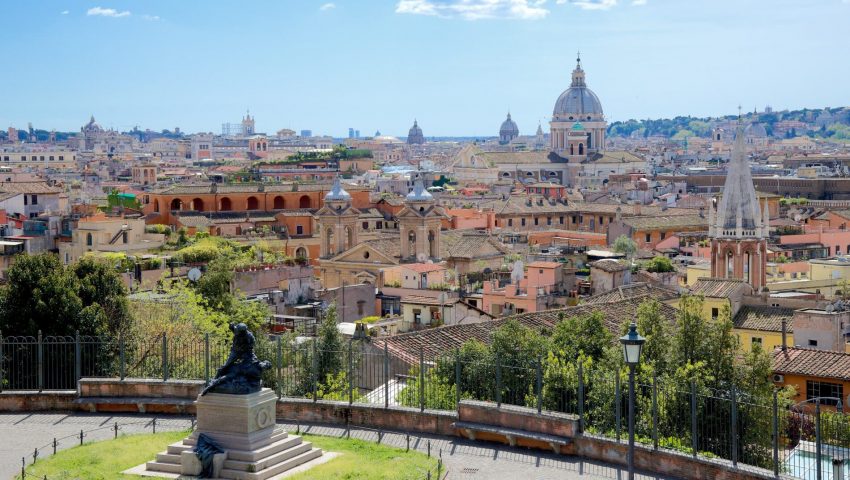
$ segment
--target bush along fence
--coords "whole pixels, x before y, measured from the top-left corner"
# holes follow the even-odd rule
[[[343,342],[333,349],[324,349],[316,339],[299,343],[288,337],[258,338],[257,356],[271,361],[273,367],[264,373],[264,382],[281,396],[340,401],[384,407],[397,406],[427,410],[456,410],[460,399],[481,400],[577,415],[583,433],[621,440],[627,439],[628,379],[625,368],[605,367],[580,359],[570,362],[547,358],[514,359],[510,362],[484,360],[461,349],[437,357],[392,355],[381,340]],[[709,388],[696,378],[676,378],[639,375],[636,384],[635,423],[636,441],[648,447],[670,449],[691,455],[724,460],[738,468],[759,470],[805,479],[832,478],[839,469],[843,478],[850,477],[850,419],[837,399],[825,399],[794,406],[784,390],[755,396],[733,385],[722,391]],[[75,389],[77,380],[84,377],[187,379],[208,380],[228,357],[230,340],[208,336],[171,341],[166,335],[129,341],[89,337],[0,337],[0,390],[28,390]]]

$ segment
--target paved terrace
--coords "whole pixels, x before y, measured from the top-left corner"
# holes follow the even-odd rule
[[[566,456],[515,448],[487,442],[474,442],[456,438],[428,435],[410,435],[410,447],[425,453],[430,440],[431,454],[437,456],[442,451],[443,460],[448,470],[448,479],[482,480],[520,478],[542,480],[618,480],[627,478],[627,473],[623,468]],[[27,464],[31,463],[34,448],[49,444],[55,438],[78,435],[81,429],[87,431],[101,429],[86,434],[85,442],[114,438],[112,427],[116,421],[122,426],[120,433],[151,433],[153,415],[101,415],[46,413],[27,414],[0,414],[0,468],[0,479],[9,479],[20,473],[21,457],[27,456]],[[156,416],[157,431],[189,429],[192,423],[191,417],[177,416]],[[341,437],[346,434],[346,428],[314,424],[300,424],[301,433]],[[381,435],[381,443],[404,448],[407,441],[405,433],[387,432]],[[351,428],[350,437],[373,442],[378,441],[378,431],[356,428]],[[61,440],[59,450],[79,445],[79,437]],[[642,480],[673,480],[673,478],[650,474],[639,474],[635,477]],[[281,422],[288,430],[294,432],[296,424]],[[47,447],[40,456],[48,455],[53,450]]]

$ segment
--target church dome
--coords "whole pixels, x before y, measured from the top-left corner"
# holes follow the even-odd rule
[[[326,194],[324,198],[325,202],[342,201],[351,201],[351,195],[347,191],[342,188],[341,183],[339,177],[336,177],[333,184],[332,189]]]
[[[501,137],[509,136],[514,137],[518,136],[519,132],[517,124],[511,119],[510,113],[508,113],[505,121],[501,124],[499,133]]]
[[[421,177],[415,181],[413,190],[406,196],[406,201],[411,202],[430,202],[434,200],[433,195],[425,189]]]
[[[580,58],[577,58],[577,64],[576,68],[572,73],[572,82],[570,87],[560,95],[555,104],[553,111],[553,116],[560,117],[574,117],[578,118],[588,115],[602,115],[603,111],[600,100],[595,93],[586,86],[585,79],[585,75],[580,63]]]
[[[756,122],[749,125],[745,130],[745,137],[762,138],[767,138],[767,132],[765,128],[762,124]]]
[[[94,116],[92,115],[89,122],[81,129],[85,132],[99,132],[103,131],[102,127],[96,122]]]
[[[425,144],[425,138],[422,129],[418,125],[417,120],[414,120],[414,124],[409,130],[407,140],[407,144]]]

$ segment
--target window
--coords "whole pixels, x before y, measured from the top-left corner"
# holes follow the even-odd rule
[[[534,220],[534,225],[538,225],[539,223],[539,218],[535,217]]]
[[[664,240],[666,236],[666,232],[662,231],[661,233],[660,231],[660,239],[663,240]]]
[[[29,204],[28,200],[28,196],[27,195],[23,195],[24,204],[25,206]]]
[[[296,234],[298,235],[302,235],[303,233],[303,226],[301,225],[296,225]]]
[[[806,382],[806,399],[811,400],[817,398],[821,398],[821,404],[828,405],[836,405],[838,399],[843,398],[843,385],[831,383],[808,380]]]
[[[841,255],[841,250],[839,245],[836,245],[835,248],[835,255]]]
[[[559,218],[559,222],[562,226],[564,223],[564,218],[565,217],[561,216]]]
[[[37,205],[38,203],[38,199],[37,195],[33,194],[31,197],[31,204],[33,205]]]
[[[362,229],[364,230],[368,230],[369,226],[369,225],[368,221],[364,221],[363,223],[362,221]]]
[[[651,242],[651,235],[652,234],[648,233],[646,234],[645,235],[645,242],[647,243]]]
[[[421,313],[422,313],[421,309],[413,309],[413,311],[414,323],[419,324],[423,323],[422,322]]]
[[[526,220],[527,219],[523,218],[521,220],[521,226],[525,226],[526,224]]]
[[[599,219],[599,225],[603,225],[604,223],[604,217],[600,216]]]
[[[552,219],[551,217],[547,217],[547,225],[552,225]]]
[[[54,156],[50,155],[52,156],[49,156],[49,161],[54,161]]]
[[[357,311],[359,316],[363,316],[365,308],[364,309],[365,304],[365,300],[358,300],[357,303]]]
[[[124,231],[123,233],[122,231],[122,242],[125,244],[129,243],[128,242],[128,232]]]
[[[712,320],[716,320],[718,318],[719,314],[719,309],[715,307],[711,309],[711,312]]]
[[[577,222],[577,216],[572,216],[572,219],[571,217],[572,224],[576,224]]]
[[[751,342],[753,345],[757,344],[761,345],[762,343],[762,338],[760,337],[753,337],[751,338]]]
[[[91,233],[87,233],[86,236],[86,245],[88,246],[92,246],[93,244],[93,238]]]
[[[511,227],[513,226],[513,221],[512,219],[508,219],[508,226]]]
[[[818,345],[818,341],[816,340],[810,340],[812,339],[808,340],[808,346],[813,347],[817,347]]]
[[[64,161],[64,157],[65,156],[62,155],[58,156],[59,161]]]

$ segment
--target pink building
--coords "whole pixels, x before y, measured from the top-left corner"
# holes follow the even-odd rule
[[[541,311],[551,308],[555,305],[561,305],[565,304],[567,294],[575,288],[575,275],[573,271],[565,272],[562,264],[554,262],[536,261],[527,265],[522,279],[500,287],[498,279],[485,281],[483,285],[483,295],[482,302],[483,310],[495,316]]]
[[[831,228],[818,227],[815,229],[807,228],[807,233],[794,235],[784,235],[780,236],[780,245],[815,244],[820,244],[827,248],[829,256],[850,254],[850,230],[835,228]]]

